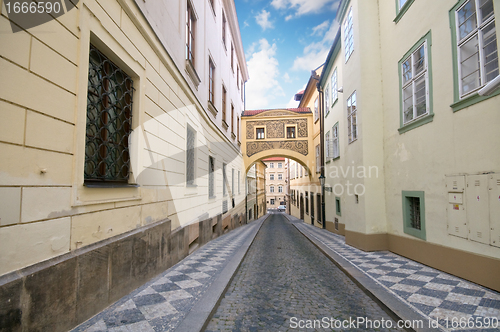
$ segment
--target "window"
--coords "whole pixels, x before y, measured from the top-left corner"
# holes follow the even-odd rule
[[[337,69],[335,69],[331,77],[331,84],[332,106],[338,98],[338,94],[337,79]]]
[[[193,67],[195,63],[195,29],[196,19],[191,5],[189,0],[187,4],[186,19],[186,59],[190,62]]]
[[[282,180],[283,175],[284,174],[280,173],[278,175],[278,180]]]
[[[316,98],[314,102],[314,119],[315,121],[318,120],[319,116],[318,109],[318,98]]]
[[[413,3],[415,1],[413,0],[395,0],[396,2],[396,17],[394,20],[395,23],[398,23],[399,21]]]
[[[420,39],[404,56],[399,62],[400,84],[401,93],[400,91],[401,126],[398,131],[402,133],[432,121],[433,116],[432,109],[432,103],[431,74],[430,46],[431,42],[431,32],[428,32],[425,36]]]
[[[315,149],[316,153],[316,172],[319,173],[321,169],[320,159],[320,145],[318,144]]]
[[[234,114],[235,114],[234,110],[234,106],[235,105],[231,104],[231,132],[234,136]]]
[[[356,92],[354,92],[347,100],[347,112],[348,134],[348,139],[349,143],[350,143],[356,140],[358,136],[357,125],[357,117],[356,96]]]
[[[274,180],[274,174],[270,174],[270,180]]]
[[[209,102],[213,105],[215,104],[214,97],[214,78],[215,66],[211,58],[209,56]]]
[[[419,238],[426,241],[425,222],[425,210],[424,191],[402,191],[403,207],[403,213],[404,231],[405,233]]]
[[[457,56],[459,80],[458,79],[460,99],[476,91],[480,88],[499,75],[499,65],[494,11],[492,0],[469,0],[455,11],[456,29]]]
[[[341,216],[341,206],[340,197],[335,197],[335,201],[336,215]]]
[[[209,198],[215,198],[215,159],[211,156],[209,156]]]
[[[239,143],[240,140],[240,120],[238,116],[237,118],[237,139]]]
[[[280,161],[277,165],[277,168],[282,168],[283,167],[281,162]]]
[[[281,186],[278,186],[278,192],[281,193],[283,192],[283,186],[279,185]]]
[[[287,127],[287,138],[295,138],[295,127]]]
[[[269,168],[274,168],[274,163],[272,162],[270,163],[269,164]]]
[[[407,1],[408,0],[397,0],[399,5],[399,9],[401,9]]]
[[[332,152],[331,157],[334,159],[339,157],[339,146],[338,123],[337,123],[333,126],[332,131]]]
[[[224,85],[222,85],[222,121],[225,122],[226,122],[226,107],[227,91]]]
[[[259,139],[264,139],[265,137],[265,135],[264,128],[256,128],[256,138]]]
[[[321,199],[321,195],[319,194],[317,194],[317,200],[316,198],[317,206],[317,221],[318,223],[322,223],[322,210]]]
[[[346,64],[351,55],[353,51],[354,42],[353,41],[353,20],[352,7],[351,7],[347,16],[346,20],[344,24],[344,36],[345,58]]]
[[[227,22],[224,11],[222,13],[222,39],[225,50],[226,48],[226,28]]]
[[[223,196],[227,196],[227,177],[226,170],[227,166],[224,162],[223,164],[223,170],[222,168],[223,176]]]
[[[314,195],[315,194],[311,193],[310,202],[310,208],[311,214],[311,218],[314,218],[314,211],[315,213],[314,204]]]
[[[300,177],[304,176],[303,175],[303,166],[301,166],[299,167]]]
[[[308,214],[309,214],[309,202],[308,193],[306,190],[305,195],[305,213]]]
[[[187,127],[186,142],[186,183],[189,187],[189,185],[195,185],[195,160],[196,132],[188,123]]]
[[[270,199],[270,205],[275,205],[275,199]]]
[[[232,183],[231,190],[232,188],[231,194],[234,195],[235,193],[235,169],[232,169]]]
[[[331,153],[330,148],[331,144],[330,137],[330,131],[328,131],[325,135],[325,144],[326,158],[329,159],[331,158]]]
[[[424,42],[417,50],[410,55],[407,59],[403,61],[401,69],[402,75],[403,115],[403,125],[414,120],[423,115],[428,114],[428,106],[427,97],[428,95],[426,49],[426,43]]]
[[[231,68],[234,74],[234,47],[232,43],[231,44]]]
[[[214,0],[209,0],[212,10],[215,16],[215,5]]]
[[[86,136],[84,177],[85,183],[109,181],[127,183],[129,178],[130,168],[129,137],[132,130],[132,112],[133,82],[131,78],[91,44],[90,46],[89,61]]]
[[[329,85],[327,85],[324,92],[325,106],[324,104],[325,114],[325,118],[326,116],[330,112],[329,95]]]
[[[270,193],[274,193],[274,188],[275,190],[274,186],[270,186],[269,189]]]

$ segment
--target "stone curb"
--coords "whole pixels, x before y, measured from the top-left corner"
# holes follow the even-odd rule
[[[226,266],[221,272],[219,276],[212,284],[205,293],[184,318],[182,322],[178,325],[175,331],[180,332],[186,332],[201,331],[205,329],[212,317],[225,294],[229,286],[255,238],[265,220],[271,215],[267,214],[257,220],[256,222],[260,223],[245,241],[243,245],[238,249]]]
[[[395,320],[424,321],[424,326],[427,320],[404,303],[400,301],[389,293],[381,286],[376,283],[363,273],[357,269],[348,261],[320,242],[299,229],[296,224],[303,221],[290,216],[285,214],[285,216],[298,231],[302,234],[335,264],[371,298],[375,301]],[[428,328],[423,328],[419,329],[406,329],[409,331],[415,331],[419,332],[436,331],[436,329]]]

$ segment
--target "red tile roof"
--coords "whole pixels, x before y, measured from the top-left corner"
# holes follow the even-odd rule
[[[284,110],[293,112],[298,113],[311,113],[311,112],[310,108],[306,107],[303,107],[299,108],[293,108],[275,109],[271,109],[251,110],[247,110],[242,113],[242,116],[251,116],[256,115],[263,112],[270,111],[275,111]]]

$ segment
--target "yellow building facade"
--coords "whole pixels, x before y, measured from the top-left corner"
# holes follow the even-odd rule
[[[499,28],[495,21],[500,9],[500,1],[477,2],[473,0],[425,1],[374,2],[341,1],[338,12],[339,31],[326,62],[320,82],[320,93],[324,93],[326,202],[327,228],[345,235],[346,243],[365,250],[389,250],[420,262],[497,290],[500,286],[497,276],[500,267],[499,210],[500,143],[499,118],[500,90],[493,80],[499,73],[498,54]]]

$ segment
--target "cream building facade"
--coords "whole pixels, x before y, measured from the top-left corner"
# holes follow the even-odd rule
[[[83,0],[71,11],[36,27],[28,28],[7,13],[5,2],[0,0],[0,115],[0,252],[0,287],[10,287],[11,277],[23,284],[21,269],[29,267],[34,276],[44,274],[59,278],[53,264],[62,264],[75,271],[67,279],[68,301],[81,289],[72,287],[88,277],[74,261],[95,248],[122,247],[124,267],[95,268],[100,271],[116,271],[102,278],[115,278],[98,290],[113,295],[102,297],[110,301],[132,289],[135,282],[160,272],[212,238],[245,222],[245,187],[246,171],[240,149],[240,118],[244,108],[244,86],[248,75],[234,2],[229,0],[170,0],[162,1],[122,0]],[[57,305],[43,313],[45,322],[59,320],[56,330],[66,330],[92,313],[73,307],[71,317],[57,317]],[[20,317],[29,329],[44,329],[39,321]],[[135,257],[138,247],[143,246],[146,254]],[[12,33],[11,23],[21,28],[20,32]],[[97,309],[111,303],[95,301]],[[148,263],[139,267],[130,266],[144,260]],[[85,296],[80,294],[80,306],[85,305]],[[39,307],[51,308],[48,304],[38,303]],[[124,271],[124,282],[117,271]]]
[[[261,161],[253,164],[247,173],[247,203],[246,201],[247,209],[247,220],[248,222],[252,220],[257,219],[261,217],[266,214],[267,210],[266,205],[266,164]]]
[[[261,161],[266,164],[266,201],[268,209],[277,209],[281,205],[287,205],[286,199],[287,195],[288,172],[286,160],[284,157],[272,157],[265,159]]]
[[[500,31],[496,21],[500,8],[500,1],[451,0],[447,1],[415,1],[376,2],[342,1],[338,11],[339,32],[328,56],[320,82],[320,93],[324,94],[327,229],[346,235],[346,243],[365,250],[389,250],[431,266],[497,290],[500,286],[496,271],[500,268],[500,213],[500,172],[499,89],[492,82],[499,74],[498,52]],[[485,87],[491,94],[482,96]]]

